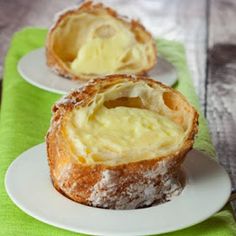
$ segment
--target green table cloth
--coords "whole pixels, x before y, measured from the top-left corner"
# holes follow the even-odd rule
[[[0,218],[0,235],[9,236],[43,236],[78,235],[78,234],[57,228],[43,223],[27,215],[12,203],[5,190],[4,183],[4,179],[6,171],[11,162],[21,153],[31,147],[44,141],[44,138],[48,128],[51,115],[51,105],[61,96],[40,89],[31,85],[22,79],[17,70],[17,64],[20,58],[32,50],[44,46],[45,38],[47,30],[34,28],[26,28],[14,35],[5,60],[2,99],[0,117]],[[158,39],[158,52],[175,65],[178,71],[178,82],[174,87],[181,91],[195,107],[199,110],[199,106],[198,99],[195,92],[187,66],[183,45],[176,42]],[[206,221],[186,229],[170,233],[162,234],[168,236],[227,236],[236,235],[236,225],[230,208],[226,207]],[[214,149],[211,142],[206,122],[202,114],[200,117],[200,129],[194,147],[207,153],[214,157]]]

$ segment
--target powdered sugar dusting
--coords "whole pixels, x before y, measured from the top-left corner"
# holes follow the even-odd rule
[[[76,98],[74,97],[68,97],[67,95],[62,97],[61,97],[59,101],[56,102],[56,106],[66,105],[65,106],[68,104],[74,104],[76,102]]]
[[[60,169],[60,174],[57,178],[58,184],[63,190],[63,186],[66,181],[64,180],[69,179],[72,167],[72,164],[66,164],[68,165],[64,165],[63,168]]]
[[[60,69],[58,65],[56,64],[52,65],[49,66],[51,67],[49,67],[52,72],[56,74],[60,74]]]
[[[174,196],[178,195],[182,191],[183,187],[178,178],[167,172],[169,171],[165,161],[162,161],[151,169],[144,171],[140,171],[137,176],[133,175],[127,176],[120,175],[118,171],[108,170],[103,171],[100,181],[96,183],[92,190],[90,195],[89,200],[93,206],[105,208],[122,209],[133,209],[152,205],[153,204],[161,203],[170,200]]]
[[[62,190],[68,194],[69,195],[73,194],[76,189],[77,189],[78,183],[76,181],[72,182],[68,181],[71,177],[72,168],[73,168],[72,164],[68,164],[64,166],[63,167],[60,171],[60,175],[57,178],[58,184],[61,190]]]

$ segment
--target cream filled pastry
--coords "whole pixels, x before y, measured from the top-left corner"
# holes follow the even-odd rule
[[[107,78],[94,80],[82,89],[71,93],[53,107],[54,113],[50,129],[47,136],[47,145],[49,165],[54,186],[65,195],[78,202],[93,206],[118,209],[128,209],[142,207],[170,200],[173,195],[181,192],[183,184],[180,180],[180,167],[187,152],[191,149],[197,129],[198,114],[180,93],[172,89],[145,77],[131,77],[123,75],[115,75]]]
[[[115,11],[100,4],[94,4],[91,2],[86,2],[77,9],[69,10],[60,15],[54,26],[49,32],[47,40],[46,52],[48,66],[60,74],[73,79],[86,80],[90,79],[96,76],[101,76],[112,74],[139,74],[144,73],[153,67],[156,62],[156,50],[155,43],[150,34],[146,31],[142,25],[136,21],[129,21],[125,18],[119,17]]]

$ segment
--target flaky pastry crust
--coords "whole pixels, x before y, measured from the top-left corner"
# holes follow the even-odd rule
[[[51,178],[54,186],[57,190],[69,198],[77,202],[91,206],[116,209],[130,209],[148,206],[155,203],[164,202],[171,199],[172,196],[180,193],[184,185],[180,180],[180,167],[185,158],[186,153],[191,149],[194,141],[194,137],[198,129],[198,114],[194,108],[190,105],[182,94],[175,90],[151,79],[146,77],[121,75],[114,75],[106,78],[101,78],[91,81],[85,87],[72,92],[54,105],[51,125],[46,138],[47,148],[47,152]],[[111,86],[126,81],[131,81],[135,83],[143,81],[153,88],[163,88],[168,95],[165,99],[166,105],[171,109],[175,110],[182,109],[181,116],[188,116],[192,117],[188,125],[189,131],[184,141],[181,145],[179,149],[165,156],[159,156],[152,159],[115,165],[97,164],[89,165],[85,163],[78,161],[79,157],[74,154],[73,146],[70,141],[66,138],[65,131],[65,125],[68,120],[68,115],[75,109],[88,106],[96,95],[100,92],[105,90]],[[176,121],[181,123],[181,117],[176,117]]]
[[[137,41],[149,45],[151,44],[151,52],[147,52],[148,61],[149,61],[147,66],[133,72],[132,74],[143,75],[147,72],[153,68],[157,61],[157,51],[155,42],[151,35],[138,20],[128,20],[128,18],[119,15],[116,11],[111,8],[105,6],[101,3],[94,3],[91,1],[85,1],[81,6],[65,11],[59,15],[55,23],[51,28],[48,33],[46,44],[46,53],[47,65],[56,73],[64,77],[74,80],[78,80],[83,83],[89,80],[98,77],[105,75],[93,74],[83,74],[77,75],[68,67],[68,62],[59,55],[58,54],[55,49],[56,33],[58,29],[62,27],[62,26],[69,18],[82,13],[92,13],[96,15],[100,12],[103,14],[107,14],[118,20],[128,27],[131,32],[133,32]],[[66,41],[62,43],[67,47],[71,47],[71,42]],[[74,56],[68,55],[70,63],[72,61],[71,57],[76,57]],[[109,74],[118,74],[114,72]]]

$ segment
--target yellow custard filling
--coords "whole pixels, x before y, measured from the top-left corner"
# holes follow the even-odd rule
[[[89,106],[74,110],[71,115],[66,125],[66,131],[69,138],[73,144],[75,150],[77,151],[78,159],[82,156],[86,163],[104,163],[112,165],[154,158],[166,155],[178,149],[185,137],[187,132],[181,125],[176,123],[166,116],[162,115],[158,112],[153,111],[149,109],[143,108],[140,102],[144,96],[147,100],[147,95],[144,91],[148,92],[158,100],[161,107],[166,105],[161,105],[161,101],[162,94],[160,90],[157,97],[156,91],[146,86],[137,83],[136,87],[131,89],[131,83],[124,86],[115,86],[106,93],[97,95],[93,103]],[[141,97],[132,97],[127,99],[125,107],[123,104],[125,99],[117,97],[117,93],[120,94],[122,90],[123,94],[140,94]],[[114,104],[105,101],[108,99],[116,99]]]
[[[84,146],[96,153],[102,152],[107,153],[112,153],[127,159],[132,158],[129,153],[134,153],[137,155],[133,158],[137,160],[142,159],[144,154],[148,154],[150,149],[159,149],[159,152],[168,149],[168,147],[178,144],[184,133],[183,128],[169,119],[154,112],[145,109],[122,107],[117,107],[110,109],[103,106],[96,112],[97,113],[80,126],[80,116],[83,115],[83,110],[79,110],[74,114],[73,121],[73,128],[76,136]]]
[[[135,82],[128,81],[124,83],[118,83],[96,94],[92,99],[87,106],[82,106],[72,111],[65,124],[65,133],[73,147],[73,151],[80,162],[91,164],[98,163],[114,165],[156,158],[167,155],[179,149],[187,136],[192,118],[192,116],[183,116],[184,109],[177,110],[168,103],[166,92],[163,88],[153,88],[142,82]],[[167,96],[173,99],[179,99],[173,94]]]
[[[77,55],[70,64],[70,68],[72,72],[78,75],[81,74],[100,74],[104,75],[114,73],[130,73],[134,71],[147,66],[148,64],[147,52],[148,48],[142,43],[137,41],[133,32],[129,30],[129,28],[124,26],[124,24],[118,20],[108,15],[98,16],[86,13],[77,16],[75,21],[78,28],[72,27],[71,37],[77,37],[76,50]],[[79,29],[79,33],[75,33],[75,31]]]

